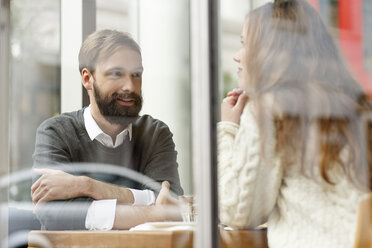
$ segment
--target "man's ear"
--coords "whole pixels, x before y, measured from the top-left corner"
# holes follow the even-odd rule
[[[83,68],[81,72],[82,82],[82,83],[84,87],[87,91],[93,89],[93,84],[94,80],[92,75],[90,71],[86,68]]]

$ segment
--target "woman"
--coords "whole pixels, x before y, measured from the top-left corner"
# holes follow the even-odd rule
[[[222,223],[235,228],[253,227],[266,222],[268,227],[268,241],[270,247],[352,247],[355,236],[359,203],[371,189],[371,145],[366,145],[366,137],[372,137],[370,128],[366,130],[365,117],[370,109],[363,90],[350,74],[317,11],[304,0],[276,0],[250,12],[246,20],[242,33],[242,47],[234,59],[239,65],[239,88],[229,92],[221,105],[221,121],[218,125],[218,142],[220,219]]]

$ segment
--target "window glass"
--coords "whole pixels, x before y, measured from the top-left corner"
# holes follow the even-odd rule
[[[171,130],[178,154],[179,171],[181,182],[186,194],[189,195],[193,193],[191,174],[192,176],[191,161],[191,108],[189,46],[189,17],[188,13],[189,1],[183,0],[176,3],[164,0],[154,1],[99,1],[97,3],[97,29],[115,29],[130,33],[141,47],[144,70],[142,91],[144,99],[144,104],[141,113],[150,115],[165,122]]]
[[[220,39],[221,67],[223,83],[220,96],[221,102],[214,106],[222,115],[216,131],[217,141],[219,216],[223,244],[235,247],[249,244],[253,247],[280,247],[351,246],[360,241],[361,234],[357,232],[358,220],[358,207],[363,205],[363,200],[371,190],[370,172],[371,168],[370,158],[372,77],[371,70],[371,21],[372,13],[370,1],[318,0],[273,0],[229,1],[221,0],[220,16],[221,30]],[[351,218],[346,221],[343,217],[346,211]],[[293,233],[293,225],[300,227],[298,232]],[[337,232],[330,231],[336,226]]]
[[[222,71],[223,85],[222,89],[224,96],[229,91],[236,87],[237,87],[237,81],[236,66],[233,58],[237,51],[240,47],[240,40],[241,26],[244,21],[245,16],[249,9],[250,9],[250,5],[249,1],[244,1],[234,0],[234,3],[230,3],[230,1],[221,1],[221,44],[221,67]]]
[[[11,70],[10,74],[11,86],[10,106],[11,157],[10,171],[13,172],[28,168],[32,165],[32,154],[34,149],[35,139],[35,131],[42,121],[54,115],[59,114],[60,108],[60,44],[59,1],[42,1],[36,5],[27,1],[19,0],[11,1],[11,34],[10,38],[11,48],[10,66]],[[29,195],[24,188],[21,190],[14,187],[11,191],[10,199],[25,200],[29,200]]]
[[[64,1],[39,1],[37,5],[21,0],[11,0],[10,65],[10,144],[9,227],[9,248],[28,242],[53,242],[37,234],[28,236],[30,230],[46,229],[50,230],[111,229],[128,229],[144,222],[184,222],[184,228],[193,229],[195,224],[192,177],[190,63],[189,46],[189,0],[175,1],[168,0],[146,1],[104,1],[100,0]],[[111,34],[115,32],[128,33],[133,42],[127,47],[104,51],[108,53],[97,59],[98,63],[92,67],[89,63],[95,59],[90,57],[88,63],[83,64],[79,74],[78,55],[81,43],[91,32],[108,29]],[[112,117],[112,109],[124,110],[120,106],[129,106],[126,113],[130,112],[141,94],[143,99],[141,117],[133,118],[133,125],[118,124],[129,128],[117,136],[104,135],[111,132],[101,122],[107,121],[106,116]],[[96,103],[77,111],[89,98],[80,96],[81,82],[92,98],[104,101],[98,108]],[[134,209],[143,209],[149,212],[148,218],[140,219],[141,215],[132,215],[134,222],[129,221],[126,215]],[[94,182],[97,195],[85,192],[89,183],[79,184],[82,177]],[[126,95],[127,77],[138,95]],[[160,185],[161,181],[169,181],[172,198],[164,197],[166,184]],[[105,132],[91,138],[91,130],[98,127]],[[124,186],[119,193],[113,194],[116,184]],[[138,230],[149,228],[165,228],[161,226],[139,226]],[[114,105],[105,105],[109,96],[113,101]],[[155,205],[166,205],[151,212]],[[104,105],[110,114],[103,114]],[[99,112],[104,118],[100,119],[95,116]],[[111,68],[118,60],[121,65]],[[113,81],[123,83],[119,88]]]
[[[22,0],[11,0],[10,5],[10,55],[9,62],[10,72],[9,79],[10,98],[9,107],[10,157],[9,172],[14,176],[9,185],[9,238],[8,243],[10,248],[24,244],[27,240],[27,232],[31,229],[39,229],[40,225],[32,214],[33,207],[30,196],[32,159],[35,143],[35,136],[36,128],[46,119],[60,113],[60,0],[46,0],[38,1],[38,4]]]

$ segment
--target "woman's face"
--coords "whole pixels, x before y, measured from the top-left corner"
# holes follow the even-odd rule
[[[246,88],[245,87],[245,82],[244,78],[246,78],[246,72],[247,74],[246,67],[246,43],[245,45],[246,36],[245,38],[246,33],[245,31],[246,27],[246,23],[243,27],[241,34],[241,41],[242,47],[238,50],[233,59],[234,59],[234,61],[238,63],[238,72],[237,70],[238,78],[238,87],[242,89]]]

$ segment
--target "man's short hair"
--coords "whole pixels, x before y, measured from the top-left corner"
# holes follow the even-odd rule
[[[94,72],[98,61],[111,55],[119,48],[125,47],[137,52],[141,55],[141,51],[139,45],[133,39],[129,33],[120,32],[115,30],[110,30],[106,29],[97,31],[89,35],[82,44],[80,49],[79,56],[79,68],[80,74],[84,68],[87,68],[90,72]]]

